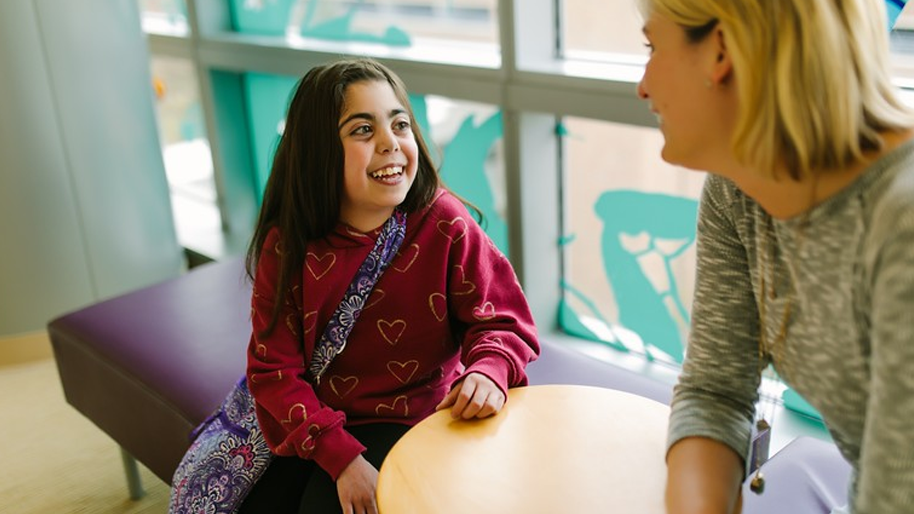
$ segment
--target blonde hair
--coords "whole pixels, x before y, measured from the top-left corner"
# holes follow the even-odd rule
[[[815,170],[839,169],[861,159],[865,151],[882,148],[881,132],[904,129],[914,124],[914,114],[901,102],[891,81],[887,22],[884,0],[640,0],[640,7],[645,17],[657,13],[682,26],[688,34],[705,36],[709,31],[695,32],[704,27],[719,25],[724,33],[724,43],[733,63],[739,106],[737,123],[732,142],[734,154],[743,163],[754,167],[762,174],[773,178],[778,166],[785,166],[794,180],[807,177]]]

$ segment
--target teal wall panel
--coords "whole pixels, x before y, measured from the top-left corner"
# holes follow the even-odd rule
[[[248,106],[254,163],[256,195],[258,199],[262,198],[266,182],[269,177],[273,159],[279,140],[291,97],[298,82],[298,78],[286,76],[250,73],[244,75],[245,98]]]

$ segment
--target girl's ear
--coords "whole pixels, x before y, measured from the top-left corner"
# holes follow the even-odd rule
[[[714,61],[712,64],[710,79],[713,84],[725,84],[730,80],[732,73],[732,60],[727,45],[726,34],[718,24],[711,35],[712,42],[712,46],[714,53]]]

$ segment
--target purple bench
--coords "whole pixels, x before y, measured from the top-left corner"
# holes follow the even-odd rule
[[[81,309],[51,321],[48,329],[66,400],[121,445],[131,498],[143,495],[135,460],[139,460],[167,484],[189,444],[188,434],[215,409],[244,370],[246,349],[250,334],[250,285],[245,278],[241,258],[201,266],[178,278]],[[668,403],[672,394],[668,387],[645,377],[544,340],[540,358],[527,368],[531,384],[567,383],[599,386],[627,391]]]
[[[143,496],[134,458],[139,460],[164,481],[170,483],[173,472],[189,444],[188,435],[220,403],[244,369],[246,347],[249,335],[250,289],[244,278],[240,259],[198,267],[178,278],[102,302],[60,317],[49,323],[48,330],[65,396],[68,402],[121,445],[132,498]]]
[[[121,445],[131,498],[139,498],[143,494],[136,463],[137,459],[168,484],[189,443],[188,434],[215,409],[244,370],[247,343],[250,335],[249,315],[250,285],[245,278],[241,258],[196,267],[184,276],[78,310],[49,322],[48,329],[66,400]],[[765,466],[769,491],[779,491],[757,498],[748,497],[745,512],[783,512],[769,504],[810,506],[793,512],[828,513],[828,506],[843,499],[849,468],[832,444],[814,440],[798,440],[773,457]],[[671,399],[670,387],[629,370],[612,365],[543,339],[541,357],[527,367],[530,384],[578,384],[610,388],[638,394],[666,404]]]

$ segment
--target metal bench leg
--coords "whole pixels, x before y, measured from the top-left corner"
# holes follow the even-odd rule
[[[121,454],[127,481],[130,498],[132,500],[140,500],[145,494],[143,488],[138,466],[136,459],[121,447]]]

